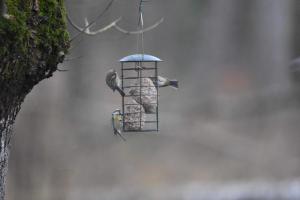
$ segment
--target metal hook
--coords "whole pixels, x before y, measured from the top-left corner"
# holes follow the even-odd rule
[[[140,24],[143,28],[143,9],[142,9],[144,5],[143,3],[146,3],[151,1],[149,0],[140,0],[139,7],[139,14],[138,27]]]

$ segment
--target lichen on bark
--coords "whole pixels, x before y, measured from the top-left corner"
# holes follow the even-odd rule
[[[34,86],[44,79],[51,77],[57,69],[57,65],[62,62],[69,47],[69,36],[66,27],[66,13],[63,0],[0,0],[1,5],[0,26],[0,200],[4,198],[5,177],[7,169],[7,163],[9,152],[10,140],[12,133],[12,127],[17,114],[24,99]],[[3,9],[2,4],[5,3],[5,9],[8,13],[2,14]]]
[[[34,0],[6,0],[9,15],[13,16],[10,19],[0,18],[0,53],[1,63],[6,64],[1,66],[0,71],[0,78],[3,80],[8,81],[16,80],[16,77],[21,80],[34,78],[35,83],[52,75],[52,74],[56,69],[57,64],[62,61],[59,52],[62,52],[66,53],[69,43],[68,33],[66,30],[65,9],[62,0],[44,0],[39,2],[39,12],[34,11],[32,8]],[[39,73],[39,77],[35,77],[37,72]],[[44,78],[42,75],[44,71]]]

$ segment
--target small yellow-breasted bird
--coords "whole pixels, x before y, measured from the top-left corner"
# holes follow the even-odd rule
[[[125,96],[125,94],[123,90],[121,88],[121,81],[116,71],[117,70],[112,69],[108,71],[106,77],[106,83],[113,91],[117,90],[122,96]]]
[[[122,115],[120,109],[116,109],[112,114],[112,124],[113,130],[115,135],[119,135],[125,142],[127,140],[122,136],[121,132],[123,124],[122,121],[123,121],[122,119]]]

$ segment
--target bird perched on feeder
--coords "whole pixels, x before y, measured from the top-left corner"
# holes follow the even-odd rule
[[[125,142],[127,140],[122,136],[121,132],[122,126],[122,115],[120,111],[120,109],[116,109],[112,114],[112,124],[113,130],[115,135],[119,135]]]
[[[109,70],[106,76],[106,83],[113,91],[117,90],[121,95],[121,96],[125,96],[125,93],[124,92],[121,88],[121,81],[116,71],[117,70],[112,69],[110,70]]]
[[[159,76],[157,76],[157,85],[156,82],[156,78],[154,77],[149,78],[153,81],[153,83],[159,87],[165,87],[170,86],[175,89],[178,89],[178,81],[176,80],[171,80],[165,77]]]

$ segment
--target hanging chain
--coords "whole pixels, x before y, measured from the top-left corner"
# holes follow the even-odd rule
[[[138,29],[141,30],[143,30],[144,24],[143,15],[143,3],[147,2],[147,0],[140,0],[139,7],[139,12]],[[140,80],[139,86],[140,102],[142,102],[142,97],[141,99],[142,91],[142,68],[143,70],[142,62],[141,63],[140,61],[139,66],[140,64],[138,72],[139,82]],[[142,60],[144,59],[144,35],[143,31],[141,33],[141,40],[142,56]],[[141,130],[142,113],[142,105],[141,103],[139,108],[140,110],[140,117],[139,115],[140,121],[140,128]],[[137,49],[139,53],[139,35],[138,33],[137,40]]]
[[[142,4],[149,1],[147,0],[140,0],[139,7],[139,15],[138,26],[138,30],[142,30],[143,30],[144,26],[143,12],[143,8],[144,4]],[[144,55],[144,35],[143,31],[141,31],[141,47],[142,55]],[[138,33],[137,40],[137,51],[138,53],[140,49],[138,48],[140,47],[139,44],[140,37]]]

